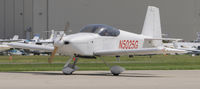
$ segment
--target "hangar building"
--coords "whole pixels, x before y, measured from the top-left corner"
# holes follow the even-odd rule
[[[9,38],[16,34],[20,35],[20,38],[30,38],[35,34],[39,34],[46,39],[50,35],[45,32],[53,29],[59,31],[64,30],[65,25],[68,20],[71,25],[70,29],[72,30],[71,34],[72,33],[78,32],[82,27],[88,24],[105,24],[113,26],[120,29],[128,31],[137,33],[141,33],[142,28],[145,17],[146,11],[148,5],[153,5],[159,7],[161,11],[162,32],[170,35],[167,37],[172,37],[181,38],[187,40],[192,40],[196,39],[196,32],[200,32],[200,0],[0,0],[0,38]]]

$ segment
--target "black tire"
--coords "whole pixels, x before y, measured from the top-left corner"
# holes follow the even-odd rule
[[[115,76],[119,76],[119,74],[112,74]]]

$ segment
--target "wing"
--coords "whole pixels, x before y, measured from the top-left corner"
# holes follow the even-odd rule
[[[43,45],[39,45],[31,44],[19,43],[15,42],[14,43],[10,43],[6,44],[14,48],[19,48],[26,49],[39,50],[44,51],[51,52],[55,49],[54,48],[53,46]]]
[[[189,52],[187,53],[192,53],[190,54],[194,53],[199,54],[200,52],[200,50],[185,50]]]
[[[21,41],[23,40],[0,40],[0,42],[16,42]]]
[[[192,50],[186,49],[184,50],[195,52],[200,52],[200,50]]]
[[[95,55],[123,55],[138,54],[143,54],[141,55],[146,54],[152,54],[159,53],[163,52],[163,49],[155,48],[145,48],[141,49],[125,49],[111,50],[102,50],[94,52]]]
[[[35,42],[39,44],[46,43],[53,43],[53,41],[49,40],[45,41],[43,41]]]
[[[102,50],[94,52],[94,55],[144,55],[159,54],[174,53],[186,53],[186,51],[184,50],[173,49],[167,48],[144,48],[140,49],[125,49],[111,50]]]

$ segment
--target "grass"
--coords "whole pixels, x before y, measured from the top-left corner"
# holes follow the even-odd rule
[[[120,63],[116,62],[115,57],[103,57],[104,60],[108,62],[110,66],[117,65],[119,65],[125,68],[127,69],[125,70],[199,70],[200,68],[200,56],[192,57],[189,55],[170,55],[166,56],[162,55],[156,55],[151,58],[150,58],[147,56],[136,56],[133,58],[128,58],[127,56],[123,56],[119,59],[121,60]],[[48,64],[47,62],[48,56],[13,56],[12,60],[9,60],[9,56],[0,56],[0,69],[1,73],[3,71],[58,71],[62,70],[63,67],[65,63],[69,57],[61,56],[56,56],[54,59],[53,64]],[[94,59],[84,59],[80,58],[78,63],[77,65],[80,69],[78,70],[108,70],[110,69],[106,66],[105,65],[100,58]]]

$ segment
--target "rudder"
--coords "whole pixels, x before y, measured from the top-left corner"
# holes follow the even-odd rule
[[[154,38],[162,38],[161,26],[160,15],[159,8],[152,6],[148,6],[148,7],[144,23],[142,33],[141,33],[142,35]],[[162,41],[160,40],[154,40],[153,43],[154,46],[160,46],[162,45]]]

